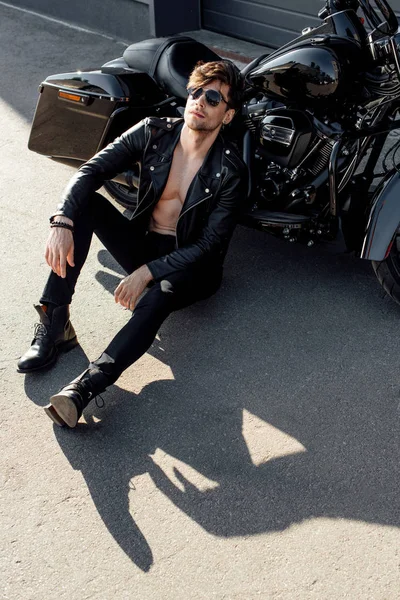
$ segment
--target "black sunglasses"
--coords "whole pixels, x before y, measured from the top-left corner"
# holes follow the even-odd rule
[[[221,101],[225,102],[229,107],[229,102],[223,98],[222,94],[219,91],[211,89],[205,90],[201,87],[196,89],[194,88],[188,88],[188,94],[195,100],[199,99],[202,95],[204,93],[206,101],[210,106],[214,107],[218,106]]]

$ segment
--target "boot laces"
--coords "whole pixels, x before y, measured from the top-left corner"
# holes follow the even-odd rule
[[[92,391],[88,391],[83,383],[79,381],[73,383],[76,392],[79,394],[82,404],[84,401],[85,395],[90,402],[93,398],[94,399],[97,407],[101,409],[105,407],[105,401],[103,397],[102,397],[100,393],[94,395]],[[60,388],[59,392],[60,391],[65,388]]]
[[[39,323],[35,324],[34,334],[34,338],[35,340],[38,339],[45,337],[48,333],[46,326],[42,323]]]
[[[100,393],[96,394],[95,394],[90,390],[86,392],[87,394],[88,399],[90,400],[94,399],[97,407],[101,409],[105,406],[105,402],[103,397],[102,397]],[[85,391],[85,386],[82,382],[77,382],[76,384],[81,397],[84,397]]]
[[[100,393],[95,397],[95,402],[97,407],[101,409],[102,408],[104,408],[105,404],[105,402],[103,398]]]

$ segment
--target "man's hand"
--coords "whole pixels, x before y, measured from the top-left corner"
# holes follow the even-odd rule
[[[73,267],[74,265],[74,242],[72,232],[64,228],[52,227],[47,241],[45,253],[45,258],[48,264],[54,272],[62,278],[66,278],[66,263]],[[61,216],[57,216],[56,221],[67,223],[73,226],[73,221],[67,217]]]
[[[138,299],[146,287],[148,283],[153,279],[150,271],[145,264],[121,281],[114,293],[115,302],[120,304],[127,309],[134,310]]]

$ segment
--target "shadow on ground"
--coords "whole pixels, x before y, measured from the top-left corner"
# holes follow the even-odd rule
[[[80,424],[75,431],[54,429],[57,440],[73,468],[81,471],[104,524],[127,555],[142,571],[148,571],[153,563],[152,550],[131,515],[128,496],[132,477],[148,472],[157,488],[179,509],[213,535],[226,537],[252,535],[281,530],[305,520],[319,517],[344,519],[398,526],[398,444],[399,380],[387,355],[397,350],[392,331],[398,323],[398,309],[393,303],[383,300],[369,265],[337,252],[337,246],[313,251],[280,243],[239,227],[229,257],[222,291],[207,301],[170,316],[149,352],[171,368],[175,380],[151,382],[137,395],[114,385],[106,394],[106,407],[100,411],[93,403],[86,410],[87,424]],[[72,367],[69,379],[86,367],[87,359],[80,350],[73,350],[52,373],[26,378],[26,393],[40,405],[40,377],[50,378],[55,388],[64,384],[69,363]],[[245,437],[244,430],[249,415],[302,444],[304,451],[285,453],[271,444],[267,428],[261,438],[254,427]],[[112,294],[115,283],[103,274],[116,266],[103,251],[99,256],[102,269],[97,277]],[[194,471],[211,484],[200,487],[192,477]],[[252,446],[256,436],[261,448],[257,453]]]
[[[313,517],[341,518],[399,526],[398,429],[399,403],[398,332],[399,308],[383,298],[370,266],[338,252],[337,246],[309,249],[281,244],[266,236],[239,228],[231,247],[223,287],[216,297],[170,317],[160,331],[161,340],[154,343],[149,352],[171,368],[175,381],[154,381],[136,395],[115,385],[106,394],[106,406],[102,411],[92,403],[86,411],[87,425],[80,424],[74,431],[54,429],[54,435],[73,468],[81,471],[104,524],[128,557],[144,572],[153,564],[152,550],[130,513],[128,498],[132,477],[148,472],[158,490],[191,519],[215,536],[246,536],[280,530]],[[2,98],[28,122],[32,119],[39,83],[49,74],[93,67],[122,54],[122,47],[111,41],[94,44],[92,36],[69,30],[62,35],[60,28],[2,7],[3,48],[13,49],[2,54]],[[57,390],[86,367],[88,359],[79,347],[61,359],[51,372],[25,377],[26,394],[36,403],[44,406],[43,387]],[[249,415],[297,441],[305,450],[287,454],[273,443],[271,428],[258,437],[259,449],[253,447],[257,432],[254,426],[245,436]],[[97,280],[112,293],[119,276],[103,252]],[[190,468],[212,483],[199,487]],[[173,470],[166,469],[162,457],[171,456]]]

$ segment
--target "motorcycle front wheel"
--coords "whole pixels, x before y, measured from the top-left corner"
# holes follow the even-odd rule
[[[400,235],[395,240],[388,256],[385,260],[377,262],[378,261],[372,261],[372,266],[380,284],[388,295],[396,302],[400,305]]]
[[[137,203],[138,189],[134,187],[130,188],[122,184],[118,183],[114,181],[107,181],[103,184],[109,195],[119,204],[123,207],[130,210],[135,210]]]

